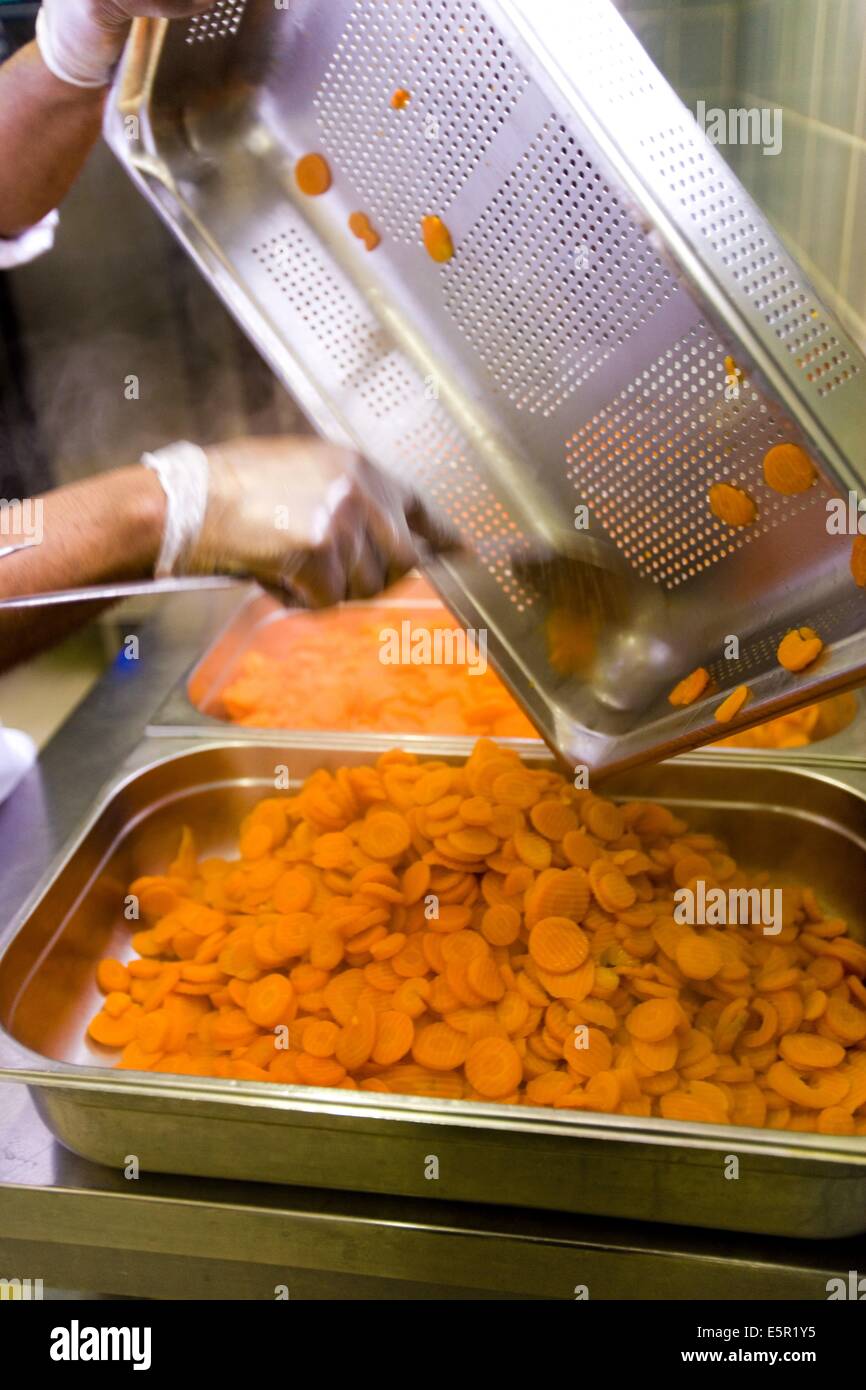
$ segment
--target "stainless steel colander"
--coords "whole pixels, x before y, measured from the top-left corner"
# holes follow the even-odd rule
[[[858,491],[866,474],[866,361],[607,0],[286,0],[222,0],[198,20],[137,25],[108,119],[108,136],[118,155],[280,376],[325,434],[353,442],[377,463],[410,481],[453,519],[474,555],[437,565],[430,576],[466,625],[488,630],[491,657],[549,742],[571,763],[606,770],[669,755],[720,735],[713,713],[724,694],[745,681],[752,694],[739,722],[753,723],[866,679],[866,597],[849,575],[851,538],[828,533],[826,501]],[[807,494],[785,498],[764,485],[761,460],[771,444],[798,442],[818,464],[821,479]],[[777,665],[776,646],[790,626],[814,626],[828,645],[819,664],[796,677]],[[719,480],[745,487],[759,506],[757,522],[735,530],[714,518],[707,492]],[[325,153],[335,178],[327,196],[305,199],[293,178],[299,155]],[[425,255],[419,227],[425,215],[440,215],[452,233],[457,255],[443,267]],[[707,697],[684,710],[667,703],[671,686],[701,664],[714,678]],[[347,229],[353,211],[365,211],[383,238],[372,255]],[[586,537],[600,553],[615,546],[619,567],[587,565]],[[617,621],[598,621],[585,642],[586,612],[608,613],[610,575]],[[406,110],[393,110],[390,96],[401,86],[412,94]],[[736,397],[731,392],[731,355],[741,375]]]

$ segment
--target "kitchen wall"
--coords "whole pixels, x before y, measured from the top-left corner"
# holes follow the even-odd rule
[[[699,98],[709,105],[782,109],[782,153],[766,157],[756,145],[722,147],[722,151],[823,296],[866,350],[866,0],[620,0],[619,7],[658,65],[693,111]]]

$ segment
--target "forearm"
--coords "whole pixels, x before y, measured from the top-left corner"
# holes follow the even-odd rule
[[[152,575],[159,552],[165,517],[165,496],[156,477],[142,466],[126,468],[58,490],[39,500],[41,542],[0,558],[0,599],[109,581],[144,578]],[[99,609],[84,604],[53,609],[0,610],[0,669],[4,669],[67,634]],[[24,537],[5,534],[0,535],[0,550]]]
[[[83,89],[61,81],[46,66],[35,41],[24,48],[0,68],[0,149],[4,154],[0,166],[0,237],[15,237],[39,221],[61,203],[78,176],[99,135],[106,89]]]

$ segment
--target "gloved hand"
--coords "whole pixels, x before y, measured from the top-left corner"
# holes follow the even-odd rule
[[[175,19],[196,16],[210,9],[214,0],[43,0],[37,20],[36,37],[44,62],[60,80],[79,87],[98,88],[107,85],[121,56],[131,22],[136,17]]]
[[[415,495],[408,493],[353,451],[310,438],[244,439],[204,450],[184,442],[144,457],[143,462],[157,473],[168,500],[162,550],[156,575],[229,573],[253,577],[288,600],[312,608],[376,596],[419,563],[419,540],[435,552],[458,549],[457,537],[435,520]]]

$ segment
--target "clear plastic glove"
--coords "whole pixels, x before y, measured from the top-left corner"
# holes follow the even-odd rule
[[[132,20],[139,17],[174,19],[200,15],[212,7],[213,0],[43,0],[37,20],[37,39],[44,62],[60,80],[79,87],[96,88],[107,85],[121,56]]]
[[[145,457],[144,463],[157,472],[168,500],[165,533],[157,575],[226,573],[252,577],[290,601],[312,609],[377,595],[419,563],[419,546],[438,552],[460,548],[456,535],[437,522],[414,494],[408,493],[353,451],[309,438],[243,439],[203,451],[185,442]]]

